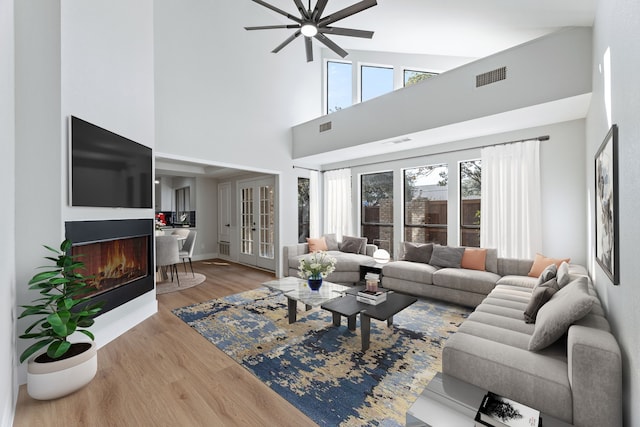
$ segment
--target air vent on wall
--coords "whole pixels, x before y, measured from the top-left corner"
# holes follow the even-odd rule
[[[507,67],[502,67],[497,69],[496,69],[476,76],[476,87],[479,87],[497,82],[506,79],[506,75]]]
[[[319,125],[319,132],[324,132],[332,129],[332,122],[327,122]]]

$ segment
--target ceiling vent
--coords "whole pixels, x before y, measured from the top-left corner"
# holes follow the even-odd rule
[[[476,76],[476,87],[479,87],[494,83],[506,79],[507,66],[505,66]]]
[[[330,122],[326,122],[319,125],[319,132],[321,133],[332,129],[332,122],[328,121]]]

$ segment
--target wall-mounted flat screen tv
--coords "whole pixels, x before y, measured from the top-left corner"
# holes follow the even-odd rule
[[[70,120],[70,206],[107,207],[138,208],[152,208],[152,194],[153,190],[152,173],[152,152],[150,148],[71,115]]]

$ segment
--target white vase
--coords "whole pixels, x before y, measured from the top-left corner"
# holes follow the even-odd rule
[[[28,360],[27,370],[27,392],[33,398],[39,400],[49,400],[59,398],[74,392],[85,386],[94,378],[97,371],[97,345],[92,341],[89,349],[77,355],[64,359],[56,361],[44,363],[35,362],[37,355]]]

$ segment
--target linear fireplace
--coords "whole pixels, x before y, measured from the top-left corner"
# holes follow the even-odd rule
[[[66,222],[66,238],[72,241],[72,255],[82,255],[80,260],[85,263],[84,276],[92,276],[88,283],[94,288],[90,294],[93,299],[105,301],[101,314],[119,306],[149,291],[154,289],[153,259],[153,243],[154,223],[152,219],[133,219],[129,220],[82,221]]]

